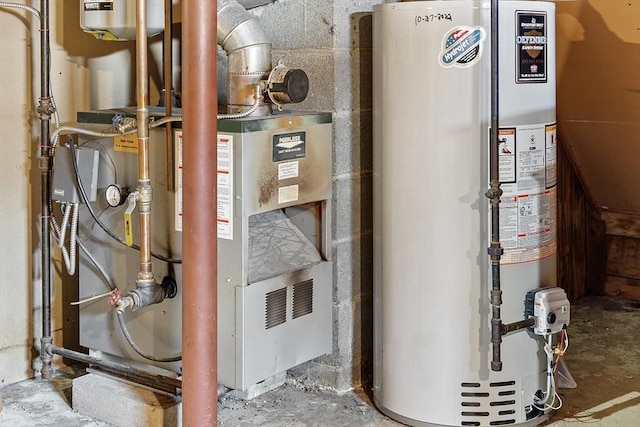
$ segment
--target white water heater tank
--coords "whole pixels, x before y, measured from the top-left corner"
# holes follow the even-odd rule
[[[84,31],[92,34],[97,38],[103,40],[133,40],[136,36],[136,0],[80,0],[80,14],[81,26]],[[164,28],[164,0],[147,0],[147,35],[151,36],[162,32]]]
[[[374,402],[384,413],[412,426],[463,426],[536,425],[546,420],[546,414],[533,406],[534,396],[546,390],[544,341],[526,328],[502,336],[502,371],[491,371],[491,268],[487,251],[490,241],[490,207],[484,194],[489,187],[489,140],[491,117],[491,3],[487,1],[423,1],[385,3],[374,7],[374,72]],[[504,324],[523,320],[527,292],[542,287],[556,286],[556,213],[555,6],[553,2],[500,0],[499,5],[499,173],[503,193],[499,207],[501,244],[505,251],[501,261],[502,319]]]

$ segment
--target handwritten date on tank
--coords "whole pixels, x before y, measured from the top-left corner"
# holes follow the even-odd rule
[[[438,21],[452,21],[452,13],[433,13],[435,14],[416,15],[414,18],[415,24],[416,26],[422,23],[426,23]]]

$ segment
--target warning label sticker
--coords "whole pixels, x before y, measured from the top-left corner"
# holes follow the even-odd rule
[[[217,143],[217,228],[218,238],[233,240],[233,140],[233,135],[220,135],[219,133]]]
[[[543,124],[500,129],[499,135],[500,165],[500,175],[503,192],[500,205],[500,240],[505,252],[500,263],[507,264],[534,261],[551,255],[556,252],[557,241],[556,218],[557,193],[556,188],[556,124],[547,125]],[[503,148],[516,154],[502,153]]]
[[[114,151],[132,153],[138,153],[138,140],[136,135],[130,134],[132,135],[119,135],[114,137]]]
[[[233,235],[233,135],[218,135],[217,142],[217,228],[218,238],[233,240]],[[183,227],[182,219],[183,217],[183,135],[181,130],[175,131],[175,172],[176,180],[175,203],[175,227],[176,231],[182,231]]]
[[[504,128],[499,130],[498,135],[499,154],[498,156],[499,162],[499,179],[501,183],[516,183],[516,128]]]
[[[546,151],[545,155],[546,167],[545,171],[546,175],[546,179],[545,180],[547,188],[555,186],[557,182],[557,127],[554,123],[553,125],[546,126]]]

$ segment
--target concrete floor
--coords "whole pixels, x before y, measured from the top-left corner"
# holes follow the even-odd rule
[[[582,424],[600,427],[640,427],[640,325],[640,303],[612,297],[586,297],[572,305],[572,322],[570,326],[570,347],[565,359],[578,388],[563,389],[560,394],[564,402],[563,408],[554,412],[547,426],[561,427]],[[338,395],[329,391],[308,389],[291,381],[280,388],[248,401],[225,397],[220,400],[218,425],[239,427],[260,426],[272,427],[351,426],[397,426],[401,425],[380,414],[363,391]],[[55,378],[49,382],[38,379],[26,381],[0,389],[0,394],[4,399],[2,427],[62,426],[67,427],[103,427],[109,424],[77,414],[70,407],[72,378],[81,372],[70,370],[57,371]]]

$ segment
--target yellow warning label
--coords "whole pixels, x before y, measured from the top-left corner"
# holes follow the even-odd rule
[[[124,152],[131,153],[138,153],[138,141],[137,136],[132,134],[133,135],[119,135],[114,137],[114,151]]]

